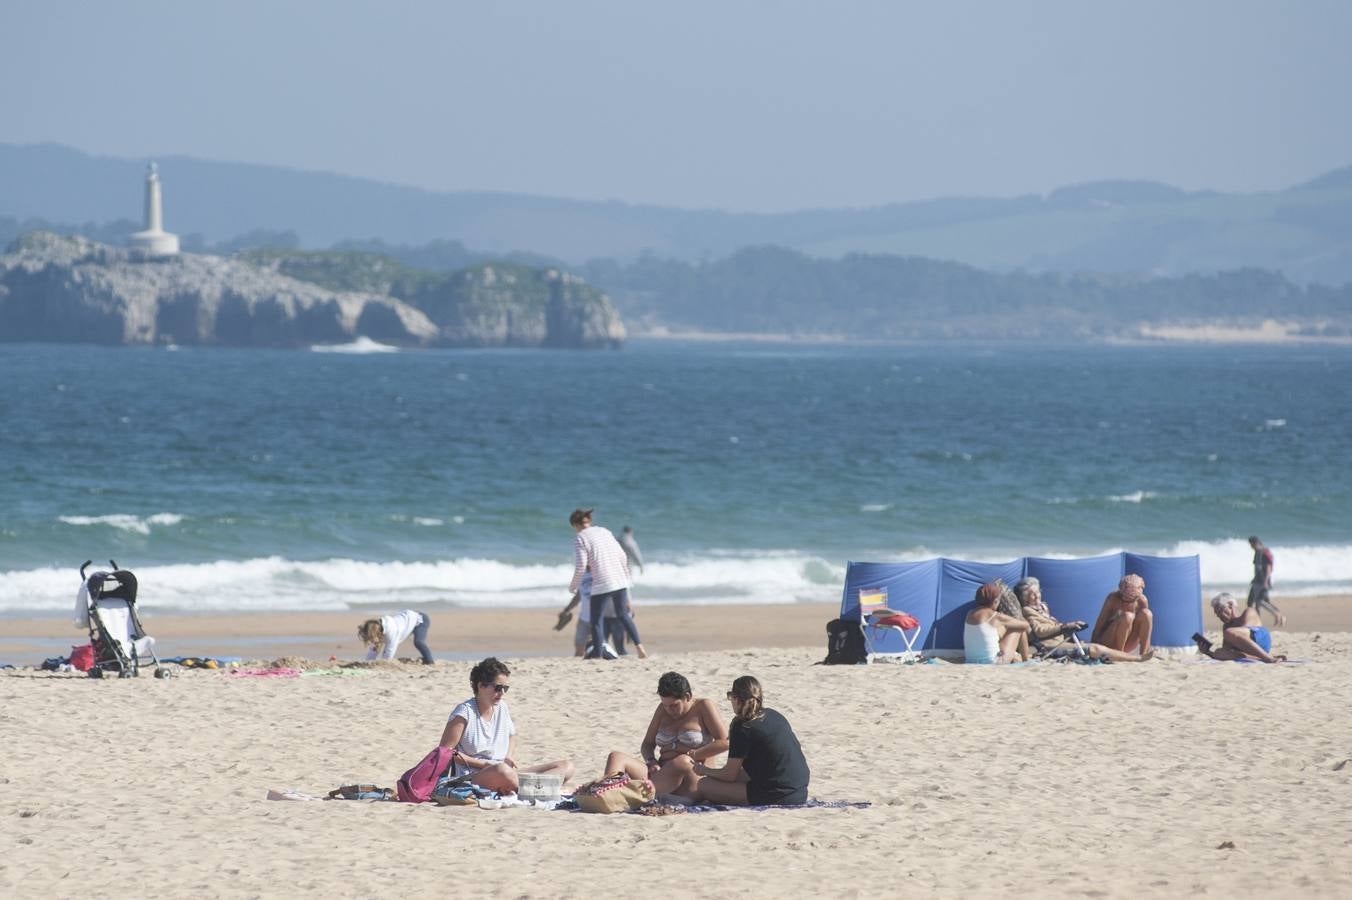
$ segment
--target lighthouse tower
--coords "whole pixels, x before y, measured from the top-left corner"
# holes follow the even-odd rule
[[[177,235],[164,231],[162,227],[162,214],[161,191],[157,165],[151,161],[147,170],[145,190],[145,217],[144,230],[135,233],[130,236],[131,247],[142,252],[147,256],[165,256],[177,254],[179,250],[179,240]]]

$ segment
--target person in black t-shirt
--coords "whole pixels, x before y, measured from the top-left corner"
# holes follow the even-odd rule
[[[806,802],[810,773],[799,743],[787,720],[778,712],[764,707],[761,685],[753,676],[742,676],[735,680],[727,695],[735,715],[730,728],[730,743],[726,764],[716,770],[697,762],[695,772],[700,776],[696,788],[696,801],[730,805],[800,805]]]

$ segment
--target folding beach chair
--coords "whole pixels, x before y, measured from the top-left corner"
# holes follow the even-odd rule
[[[918,621],[908,614],[889,609],[887,588],[875,588],[860,588],[859,593],[859,604],[860,626],[864,639],[867,662],[872,662],[875,657],[896,658],[904,662],[919,662],[920,656],[913,648],[920,629]],[[874,650],[879,631],[896,631],[905,649],[900,651]],[[913,623],[909,628],[895,623],[880,624],[875,620],[895,617],[903,617]]]

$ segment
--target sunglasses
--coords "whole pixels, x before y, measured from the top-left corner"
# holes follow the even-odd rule
[[[726,698],[731,701],[731,700],[738,699],[732,690],[726,693]]]
[[[481,683],[481,687],[488,688],[492,688],[496,694],[506,694],[511,686],[507,684],[500,684],[489,682]]]

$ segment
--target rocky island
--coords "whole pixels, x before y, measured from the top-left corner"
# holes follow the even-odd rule
[[[32,232],[19,237],[0,258],[0,341],[24,341],[297,347],[348,342],[361,337],[403,347],[543,347],[598,348],[619,346],[627,336],[623,324],[607,296],[575,276],[554,269],[485,264],[454,273],[423,273],[374,254],[286,252],[227,258],[189,253],[156,256],[48,232]]]

